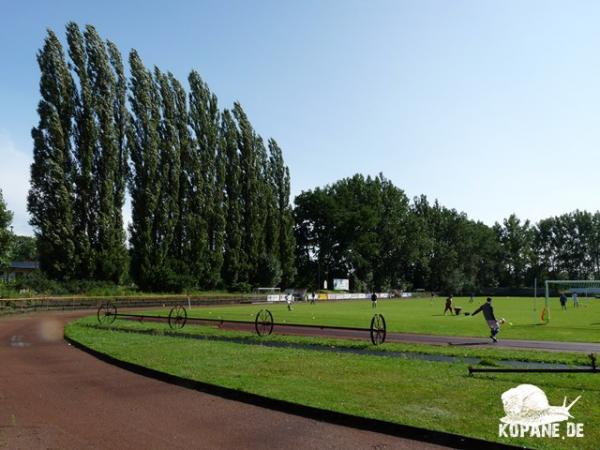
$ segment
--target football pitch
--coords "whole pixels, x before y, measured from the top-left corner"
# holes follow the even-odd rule
[[[290,312],[285,303],[275,303],[264,305],[251,305],[192,307],[188,316],[228,320],[253,320],[260,308],[267,308],[273,313],[275,323],[296,324],[306,324],[368,328],[373,314],[378,313],[385,317],[388,331],[455,336],[489,336],[489,330],[481,312],[474,316],[462,314],[474,312],[486,299],[482,297],[476,298],[471,303],[468,297],[458,297],[454,299],[454,307],[462,307],[461,315],[443,315],[445,299],[441,297],[433,298],[379,300],[377,308],[373,308],[369,300],[324,301],[320,300],[313,304],[306,302],[295,302]],[[600,342],[600,299],[581,298],[579,307],[575,309],[570,299],[566,310],[562,310],[557,297],[549,300],[549,323],[541,320],[544,305],[544,298],[499,297],[492,300],[496,319],[505,318],[507,323],[502,326],[499,338],[583,342]]]

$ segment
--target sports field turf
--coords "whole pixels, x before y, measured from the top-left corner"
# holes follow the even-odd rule
[[[433,299],[409,299],[379,300],[377,308],[373,309],[369,300],[342,301],[318,301],[313,305],[303,302],[294,303],[292,311],[288,311],[285,303],[262,305],[246,305],[203,307],[193,307],[189,312],[189,317],[220,318],[226,320],[254,320],[255,314],[262,308],[268,308],[273,314],[275,323],[314,324],[368,328],[372,317],[375,312],[383,314],[387,323],[388,331],[460,336],[489,336],[489,330],[481,312],[477,316],[453,315],[443,315],[445,299],[437,297]],[[574,308],[570,300],[566,311],[561,310],[558,299],[554,298],[549,301],[550,322],[546,324],[540,319],[544,304],[544,298],[536,299],[534,312],[534,298],[520,298],[500,297],[493,300],[494,310],[497,318],[504,318],[509,322],[502,326],[499,339],[521,339],[590,342],[600,342],[600,299],[580,299],[580,308]],[[453,305],[462,307],[464,312],[472,312],[481,304],[485,302],[485,298],[477,298],[471,303],[468,298],[457,297]],[[160,315],[168,315],[167,308],[160,311]]]

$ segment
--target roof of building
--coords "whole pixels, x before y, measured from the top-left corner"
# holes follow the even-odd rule
[[[11,261],[10,266],[11,269],[28,269],[32,270],[39,269],[39,262],[35,261]]]

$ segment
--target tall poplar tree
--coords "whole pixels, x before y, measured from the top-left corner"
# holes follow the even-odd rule
[[[230,111],[224,110],[222,117],[221,134],[222,146],[222,152],[225,163],[225,195],[224,200],[225,222],[224,263],[222,272],[225,284],[233,288],[241,280],[242,244],[242,237],[243,229],[241,221],[241,208],[240,161],[238,151],[237,128]]]
[[[234,105],[233,113],[237,123],[238,133],[238,147],[240,154],[240,178],[242,233],[241,272],[243,281],[254,282],[259,261],[260,251],[264,242],[262,234],[260,215],[260,175],[257,169],[256,138],[253,128],[246,114],[240,104],[237,101]]]
[[[127,138],[127,133],[130,117],[127,107],[127,80],[125,76],[123,62],[120,52],[114,43],[107,41],[107,46],[115,83],[115,94],[112,112],[114,124],[114,130],[117,148],[115,180],[114,184],[113,225],[113,233],[115,245],[115,258],[118,266],[122,268],[123,273],[126,269],[127,259],[127,251],[124,244],[126,239],[124,229],[123,212],[126,190],[126,184],[129,173]]]
[[[189,168],[192,162],[190,151],[190,135],[188,125],[188,118],[187,95],[181,83],[170,73],[169,78],[174,97],[174,116],[175,126],[177,133],[177,145],[181,167],[179,181],[178,206],[178,217],[175,228],[171,248],[171,257],[176,271],[186,275],[191,275],[189,253],[190,246],[188,224],[189,207],[190,197],[193,193],[192,188],[188,174]]]
[[[155,230],[155,212],[159,205],[162,180],[160,170],[160,158],[159,149],[160,145],[159,126],[160,120],[159,95],[156,91],[152,76],[145,67],[136,51],[132,50],[129,56],[131,72],[129,97],[132,115],[127,140],[132,163],[132,172],[129,185],[132,203],[132,221],[130,227],[131,261],[131,274],[135,282],[143,289],[152,288],[153,280],[157,268],[162,262],[157,251]]]
[[[72,131],[74,144],[74,187],[73,219],[75,252],[77,264],[75,268],[75,277],[83,279],[91,279],[94,275],[95,258],[93,248],[97,232],[97,201],[95,193],[95,179],[94,156],[96,149],[97,132],[93,109],[93,95],[90,80],[88,74],[88,64],[84,38],[77,24],[71,21],[67,26],[67,39],[72,66],[78,79],[77,90],[73,96],[74,120],[74,126]]]
[[[172,265],[172,260],[170,256],[175,232],[179,218],[179,186],[181,171],[178,132],[176,124],[176,103],[175,94],[168,75],[162,73],[159,69],[154,68],[154,81],[159,95],[161,118],[159,126],[159,175],[161,179],[158,202],[154,215],[154,236],[161,266],[159,276],[173,278],[175,275],[175,269]]]
[[[94,275],[96,279],[118,282],[123,273],[125,260],[123,234],[123,224],[115,220],[116,211],[122,209],[123,200],[115,197],[123,176],[120,158],[120,150],[115,120],[116,82],[110,63],[106,46],[93,26],[87,25],[85,32],[85,41],[88,65],[87,66],[91,95],[93,102],[93,116],[96,127],[96,140],[94,150],[94,183],[96,235],[92,237],[94,260]]]
[[[269,147],[270,159],[269,163],[270,169],[271,184],[276,208],[276,213],[273,218],[277,228],[276,237],[277,235],[277,254],[282,270],[282,278],[281,282],[284,287],[291,286],[296,274],[295,254],[294,221],[289,199],[290,195],[290,180],[289,169],[284,163],[282,150],[274,139],[270,139],[268,143]]]
[[[49,30],[43,48],[38,52],[37,59],[41,72],[40,87],[41,99],[38,105],[39,124],[31,130],[34,143],[33,155],[34,159],[31,168],[31,186],[28,197],[28,209],[31,215],[30,223],[34,228],[37,238],[41,269],[51,278],[61,280],[73,277],[75,264],[75,236],[73,224],[73,164],[71,156],[71,138],[75,99],[74,83],[69,71],[60,42],[53,31]]]
[[[193,142],[192,147],[195,161],[193,178],[196,182],[196,191],[193,196],[192,214],[196,216],[195,221],[200,226],[197,232],[198,240],[192,239],[193,254],[197,261],[197,276],[202,287],[213,288],[220,283],[222,263],[224,223],[222,210],[224,175],[222,165],[224,161],[220,155],[220,140],[219,136],[220,116],[217,99],[196,71],[192,71],[189,76],[190,92],[190,125],[193,132]]]

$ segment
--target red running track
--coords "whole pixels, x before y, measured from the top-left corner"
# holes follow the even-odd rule
[[[62,338],[64,323],[91,312],[41,313],[0,318],[0,448],[17,449],[284,449],[433,449],[442,447],[412,440],[330,424],[229,400],[140,376],[103,362],[68,345]]]

